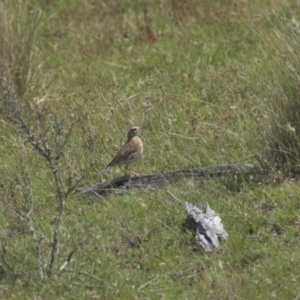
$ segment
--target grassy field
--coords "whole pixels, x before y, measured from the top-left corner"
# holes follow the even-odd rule
[[[300,5],[298,1],[198,1],[194,0],[102,1],[43,0],[19,1],[3,0],[0,4],[0,110],[0,192],[0,299],[298,299],[300,295],[300,233],[300,190],[298,178],[300,168],[300,87],[299,83]],[[116,168],[98,175],[125,141],[127,129],[133,125],[144,125],[142,137],[145,149],[142,161],[130,168],[145,174],[189,168],[235,163],[258,164],[257,155],[272,171],[266,179],[229,183],[213,179],[200,183],[188,179],[168,188],[151,191],[134,191],[101,199],[73,194],[73,189],[122,176],[122,172]],[[193,230],[185,227],[185,200],[199,206],[205,201],[220,214],[229,237],[215,253],[206,254],[196,247]],[[58,270],[76,248],[72,261],[62,272]]]

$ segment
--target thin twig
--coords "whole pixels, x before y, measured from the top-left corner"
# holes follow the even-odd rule
[[[78,248],[77,246],[75,249],[71,251],[63,265],[60,267],[59,271],[61,272],[73,261],[72,258],[72,257],[77,250]]]
[[[155,220],[161,224],[169,230],[172,230],[170,227],[163,222],[156,218],[153,219]]]
[[[167,193],[171,195],[175,200],[181,203],[183,202],[181,201],[172,193],[168,190],[167,189]]]
[[[147,282],[139,287],[138,290],[140,290],[144,288],[154,281],[158,279],[158,277],[155,278]]]
[[[199,138],[188,137],[180,134],[169,132],[167,133],[170,135],[175,136],[190,140],[198,140]]]
[[[33,206],[34,200],[33,202],[32,185],[32,181],[28,171],[27,172],[27,176],[29,181],[30,191],[30,197],[29,201],[30,208],[27,214],[26,218],[26,222],[29,229],[32,235],[35,245],[36,255],[37,253],[38,259],[38,265],[39,269],[40,277],[43,282],[45,281],[45,279],[43,271],[42,260],[42,256],[40,250],[40,243],[36,235],[36,231],[30,216],[33,212]]]
[[[53,173],[55,180],[57,191],[57,195],[59,199],[59,205],[60,203],[58,216],[54,231],[53,232],[53,236],[51,246],[51,255],[49,269],[51,274],[53,267],[58,247],[58,239],[60,227],[62,220],[64,209],[65,203],[65,199],[63,194],[61,190],[60,181],[57,172],[53,172]]]
[[[7,261],[5,257],[6,253],[6,249],[4,245],[3,245],[1,241],[0,242],[2,250],[1,254],[2,254],[1,256],[2,260],[6,266],[7,266],[10,271],[14,270],[13,269],[9,263]]]
[[[90,277],[99,281],[103,283],[108,287],[111,289],[113,289],[113,287],[108,284],[108,283],[96,276],[85,272],[73,270],[66,270],[66,272],[80,274],[78,275],[83,275],[89,277]]]
[[[39,273],[40,277],[43,282],[45,281],[44,271],[43,270],[42,257],[40,249],[40,242],[37,237],[36,232],[31,216],[33,214],[34,208],[33,203],[32,184],[32,180],[27,170],[27,177],[29,182],[30,196],[28,199],[24,193],[22,193],[22,194],[24,198],[28,203],[29,206],[27,214],[25,214],[15,208],[14,209],[15,212],[19,219],[25,222],[32,236],[35,245],[35,249],[38,259],[38,265]]]

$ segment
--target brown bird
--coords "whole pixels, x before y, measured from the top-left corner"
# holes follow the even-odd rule
[[[143,152],[143,143],[140,137],[138,136],[142,129],[142,127],[138,126],[134,126],[129,129],[127,135],[127,140],[123,147],[122,147],[112,160],[106,167],[105,169],[107,169],[114,166],[118,166],[122,171],[121,167],[121,166],[125,165],[125,169],[123,172],[126,174],[125,170],[127,170],[128,169],[128,165],[137,161],[140,157]]]

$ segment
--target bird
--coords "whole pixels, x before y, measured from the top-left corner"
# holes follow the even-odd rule
[[[114,166],[118,166],[126,175],[126,170],[128,169],[128,165],[137,161],[140,157],[143,152],[143,142],[139,136],[140,131],[141,133],[142,127],[140,126],[134,126],[130,128],[129,129],[127,135],[127,141],[114,157],[104,170]],[[125,165],[125,170],[124,170],[120,167],[124,165]]]

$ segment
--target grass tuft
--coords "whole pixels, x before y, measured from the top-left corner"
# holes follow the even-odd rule
[[[299,78],[300,69],[299,54],[300,32],[299,23],[294,18],[290,18],[287,13],[282,15],[275,15],[276,19],[270,17],[268,20],[272,29],[271,33],[267,35],[261,35],[263,42],[264,51],[263,56],[268,59],[264,59],[264,68],[262,81],[264,85],[261,90],[259,101],[268,124],[265,128],[263,132],[267,148],[266,160],[271,164],[273,168],[279,170],[289,176],[298,176],[300,171],[300,93]],[[268,55],[272,52],[272,56]]]
[[[40,85],[39,81],[41,73],[37,57],[39,52],[36,35],[38,30],[41,16],[41,10],[31,13],[29,1],[25,1],[21,3],[16,4],[6,0],[1,2],[0,7],[1,20],[0,21],[0,37],[1,41],[0,58],[0,63],[1,77],[5,77],[14,88],[19,98],[21,98],[26,94],[30,94]]]

